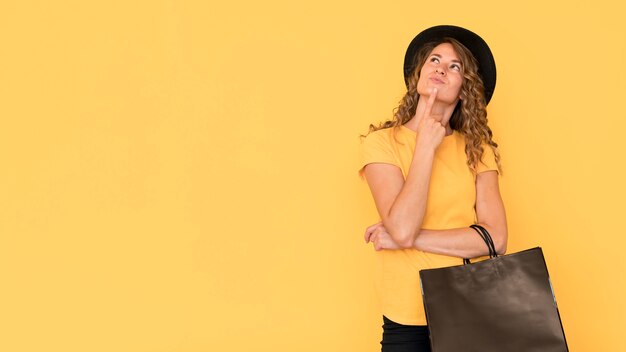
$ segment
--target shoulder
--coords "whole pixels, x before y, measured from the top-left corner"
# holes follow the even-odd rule
[[[499,152],[496,146],[492,145],[489,141],[483,140],[480,143],[480,148],[469,148],[472,155],[474,165],[475,165],[477,173],[481,173],[485,171],[495,170],[500,174],[499,162],[498,164],[499,156]],[[467,151],[467,142],[474,144],[471,138],[469,138],[463,134],[463,140],[465,144]],[[468,153],[468,159],[470,156]]]
[[[359,174],[363,175],[363,169],[367,164],[374,163],[383,163],[395,165],[400,167],[396,157],[393,134],[391,132],[393,128],[384,128],[386,129],[381,129],[371,132],[364,138],[362,140],[360,147],[360,157]]]
[[[494,156],[494,149],[498,149],[497,148],[493,146],[488,142],[484,140],[480,142],[480,145],[482,149],[482,154],[483,156],[492,157]],[[459,138],[463,141],[466,145],[468,141],[468,137],[463,133],[459,131],[458,130]]]
[[[393,133],[394,132],[392,127],[384,128],[376,130],[371,132],[362,139],[362,144],[368,144],[372,145],[377,144],[391,144],[394,142]]]
[[[495,147],[488,143],[484,141],[481,145],[483,150],[480,160],[477,166],[478,173],[491,170],[495,170],[499,175],[499,169],[498,164],[494,150]]]

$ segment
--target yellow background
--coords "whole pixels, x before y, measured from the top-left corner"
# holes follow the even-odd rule
[[[363,230],[378,219],[368,187],[357,176],[358,137],[370,124],[389,118],[403,93],[402,64],[406,47],[418,31],[435,24],[456,24],[475,30],[491,45],[498,67],[497,87],[489,109],[490,123],[503,158],[502,192],[509,222],[509,253],[541,245],[544,251],[571,351],[624,351],[624,223],[626,50],[624,12],[617,1],[443,2],[400,1],[389,3],[326,0],[305,3],[290,1],[207,2],[203,1],[3,1],[0,6],[0,351],[380,351],[382,319],[372,284],[373,248],[363,242]]]

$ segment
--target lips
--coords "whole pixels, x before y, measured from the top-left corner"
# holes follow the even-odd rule
[[[446,83],[444,81],[438,78],[434,77],[430,77],[429,80],[435,83],[442,84]]]

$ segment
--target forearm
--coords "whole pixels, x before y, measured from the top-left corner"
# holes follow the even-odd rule
[[[427,252],[444,255],[462,258],[474,258],[482,256],[489,255],[489,251],[487,246],[479,234],[473,228],[467,227],[457,228],[441,230],[435,230],[421,229],[417,237],[414,242],[414,248]],[[480,224],[486,228],[487,229],[486,225]],[[492,236],[491,231],[488,230]]]
[[[416,150],[404,184],[389,211],[387,219],[383,219],[385,226],[396,243],[406,248],[412,248],[415,240],[419,234],[425,212],[434,156],[434,151],[428,151]]]

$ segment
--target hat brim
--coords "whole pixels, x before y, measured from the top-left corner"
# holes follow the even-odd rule
[[[494,57],[487,43],[479,36],[475,33],[471,31],[461,27],[450,25],[439,25],[427,29],[418,34],[411,42],[408,47],[405,55],[404,66],[404,77],[405,83],[408,89],[408,77],[415,68],[413,63],[414,57],[421,47],[425,44],[434,41],[438,41],[446,37],[450,37],[455,39],[467,47],[478,61],[478,74],[481,78],[484,84],[485,104],[488,104],[495,90],[496,80],[496,69]]]

